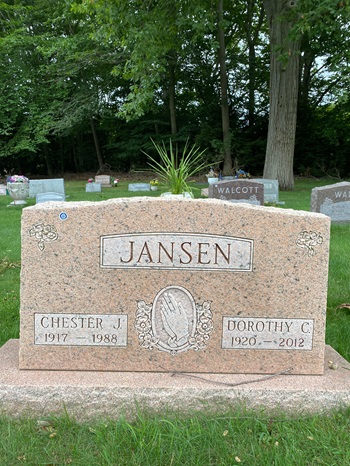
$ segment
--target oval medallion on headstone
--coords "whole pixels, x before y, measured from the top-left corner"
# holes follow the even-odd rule
[[[183,351],[187,349],[189,345],[189,338],[193,337],[195,333],[197,323],[195,302],[192,296],[185,288],[177,286],[170,286],[161,290],[157,295],[154,301],[152,311],[152,327],[154,336],[158,341],[158,348],[167,351]]]

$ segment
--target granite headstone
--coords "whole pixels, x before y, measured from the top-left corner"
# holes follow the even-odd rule
[[[254,178],[254,181],[256,181],[264,184],[264,202],[267,203],[278,204],[282,204],[279,200],[279,184],[278,180],[270,179],[258,178]]]
[[[65,191],[64,180],[63,178],[59,178],[55,179],[39,179],[41,180],[30,179],[29,188],[29,197],[36,197],[37,194],[51,192],[57,193],[65,195]]]
[[[330,185],[313,188],[311,192],[311,211],[323,213],[331,218],[332,222],[350,222],[350,182],[340,182]]]
[[[96,176],[95,177],[95,183],[99,183],[103,186],[101,187],[111,187],[111,177],[108,175],[98,175]]]
[[[57,193],[53,192],[47,192],[45,193],[38,193],[36,196],[36,203],[38,204],[40,203],[52,201],[57,202],[61,202],[66,200],[64,194]]]
[[[330,218],[321,214],[234,203],[215,199],[172,199],[132,197],[93,202],[45,203],[25,208],[22,214],[22,235],[20,369],[127,371],[158,372],[175,371],[209,373],[275,373],[281,371],[297,374],[322,374],[324,369],[325,325],[327,294]]]
[[[102,190],[102,185],[101,183],[91,182],[86,184],[86,192],[89,193],[96,193],[94,192],[100,193]]]
[[[242,202],[257,205],[264,205],[264,185],[254,180],[244,179],[233,179],[235,180],[222,181],[209,185],[208,197],[217,199],[226,200],[233,202]]]
[[[151,186],[150,183],[131,183],[129,184],[128,185],[128,191],[136,192],[141,191],[149,191],[151,190]]]

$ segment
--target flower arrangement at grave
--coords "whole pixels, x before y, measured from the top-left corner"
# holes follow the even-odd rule
[[[215,170],[211,167],[209,171],[206,175],[207,178],[217,178],[218,176],[218,174],[214,171]]]
[[[94,181],[94,179],[93,178],[89,178],[88,181],[88,183],[93,183]]]
[[[29,183],[29,179],[26,177],[22,175],[11,175],[7,177],[6,182],[9,183]]]
[[[113,181],[113,186],[116,187],[118,186],[119,180],[120,179],[115,178]]]
[[[25,200],[29,195],[29,179],[22,175],[9,175],[6,180],[7,184],[7,188],[8,194],[12,197],[13,201],[10,205],[22,205],[27,204]]]
[[[251,177],[250,173],[245,171],[241,169],[240,168],[237,172],[236,170],[236,178],[241,179],[249,179]]]
[[[153,186],[159,186],[159,181],[157,179],[153,179],[150,181],[150,185]]]

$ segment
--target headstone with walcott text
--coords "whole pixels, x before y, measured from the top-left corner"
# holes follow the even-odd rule
[[[311,211],[323,213],[331,218],[332,222],[350,222],[350,182],[340,182],[335,184],[313,188],[311,192]]]
[[[234,179],[236,180],[223,181],[219,181],[210,185],[209,186],[208,197],[217,199],[226,200],[233,202],[240,202],[258,205],[264,205],[264,184],[248,179]]]
[[[19,364],[21,369],[160,372],[175,371],[206,373],[274,373],[285,370],[295,374],[323,374],[324,362],[330,219],[321,214],[234,203],[215,199],[191,199],[139,198],[135,197],[96,202],[47,203],[24,208],[22,215],[21,323]]]

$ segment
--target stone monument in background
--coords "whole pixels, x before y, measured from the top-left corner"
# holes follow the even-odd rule
[[[341,182],[339,183],[313,188],[311,192],[311,211],[323,213],[331,218],[332,222],[350,222],[350,182]]]

